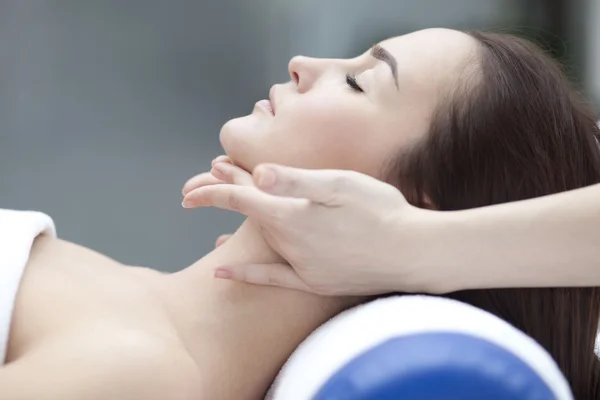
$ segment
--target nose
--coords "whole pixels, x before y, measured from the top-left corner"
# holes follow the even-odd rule
[[[291,79],[296,85],[298,91],[302,93],[308,91],[320,77],[325,68],[323,60],[301,56],[294,56],[289,63],[288,68]]]

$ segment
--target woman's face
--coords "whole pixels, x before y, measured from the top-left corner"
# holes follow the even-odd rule
[[[318,59],[296,56],[289,63],[290,82],[271,87],[270,101],[262,101],[256,104],[250,115],[228,121],[223,127],[220,134],[221,142],[227,155],[238,165],[250,171],[259,163],[270,162],[304,168],[353,170],[378,177],[383,165],[401,149],[425,134],[438,99],[453,87],[476,50],[476,41],[462,32],[444,29],[428,29],[383,41],[365,53],[353,59]]]

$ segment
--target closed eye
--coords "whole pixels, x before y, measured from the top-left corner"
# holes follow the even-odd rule
[[[364,91],[357,82],[355,77],[349,74],[347,74],[346,77],[346,82],[351,89],[356,92],[360,93],[364,93]]]

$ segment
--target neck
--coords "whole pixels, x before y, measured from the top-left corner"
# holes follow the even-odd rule
[[[166,276],[167,284],[165,293],[168,304],[168,308],[181,334],[188,337],[188,346],[193,347],[206,334],[207,314],[231,308],[236,313],[240,312],[241,308],[237,301],[243,299],[244,293],[266,289],[255,285],[214,278],[214,270],[221,266],[276,263],[285,262],[263,239],[256,225],[251,221],[247,219],[233,235],[223,244],[188,267],[174,274]],[[216,308],[208,311],[207,302]],[[280,293],[283,289],[272,289],[274,293]],[[224,314],[218,317],[223,318]]]
[[[164,297],[167,309],[179,337],[200,370],[199,376],[207,380],[206,386],[218,391],[206,397],[224,399],[259,398],[269,386],[281,366],[300,342],[327,319],[351,305],[356,303],[356,299],[321,297],[298,291],[247,284],[214,278],[214,269],[220,266],[263,263],[274,263],[283,261],[266,243],[254,224],[247,220],[228,241],[188,268],[178,273],[165,276]]]
[[[204,277],[207,273],[212,274],[215,267],[229,265],[256,264],[277,263],[284,262],[284,259],[274,252],[262,237],[256,225],[251,220],[246,220],[241,226],[225,243],[208,254],[180,273],[186,277],[192,283],[195,277],[201,276]]]

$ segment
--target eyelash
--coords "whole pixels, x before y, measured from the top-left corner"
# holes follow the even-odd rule
[[[351,75],[347,74],[346,77],[346,82],[350,88],[354,91],[359,93],[363,93],[364,91],[358,84],[355,77]]]

